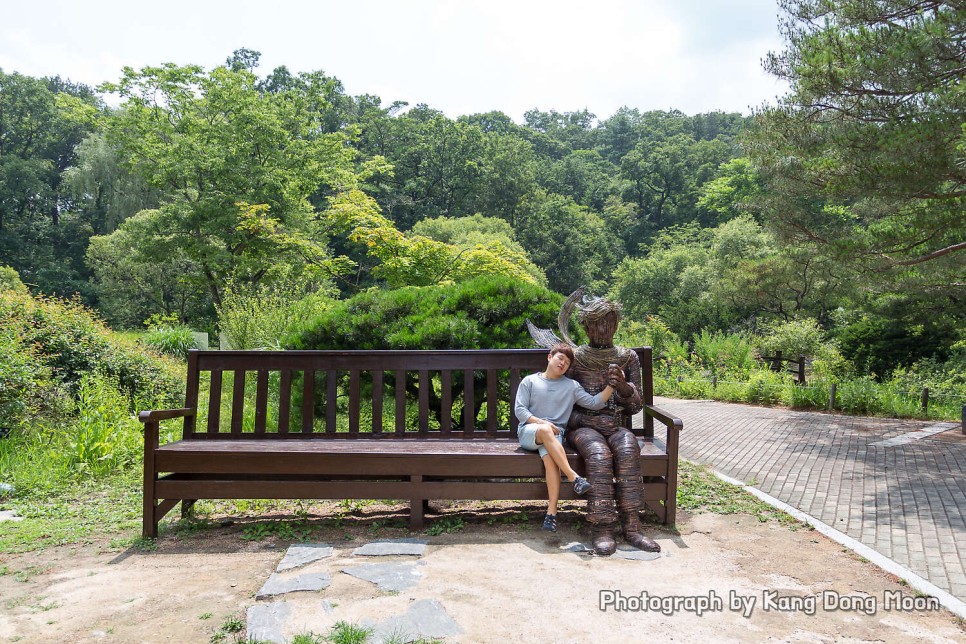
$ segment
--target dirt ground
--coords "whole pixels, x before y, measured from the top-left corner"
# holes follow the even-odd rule
[[[649,532],[664,548],[659,559],[644,561],[576,555],[561,548],[571,542],[588,541],[589,533],[575,506],[561,513],[561,529],[555,536],[539,530],[540,507],[532,504],[501,510],[469,504],[445,508],[435,520],[455,531],[434,536],[412,534],[398,526],[405,517],[404,506],[369,506],[337,520],[310,517],[309,524],[319,527],[310,540],[335,545],[335,556],[312,565],[332,573],[332,586],[318,593],[294,593],[285,598],[301,609],[290,633],[327,633],[335,621],[372,622],[403,613],[413,601],[436,598],[463,631],[446,642],[591,642],[672,641],[757,642],[966,642],[963,621],[917,597],[899,581],[807,527],[796,529],[742,515],[682,515],[675,533],[652,527]],[[0,554],[0,642],[208,642],[229,617],[242,619],[290,543],[270,537],[260,541],[242,540],[244,520],[180,536],[172,531],[158,539],[156,551],[110,548],[109,540],[18,555]],[[338,572],[351,558],[351,550],[371,540],[419,535],[430,541],[422,560],[422,580],[412,589],[396,593],[378,591],[372,584]],[[520,522],[520,507],[529,512],[529,522]]]

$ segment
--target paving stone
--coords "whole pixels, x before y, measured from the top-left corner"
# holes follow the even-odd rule
[[[292,612],[290,604],[283,602],[257,604],[249,608],[247,612],[247,638],[252,641],[268,642],[283,644],[289,641],[283,634],[283,629]]]
[[[327,588],[331,583],[331,575],[324,573],[310,573],[294,576],[285,576],[274,572],[265,583],[256,595],[256,599],[262,599],[287,593],[303,591],[317,591]]]
[[[376,584],[380,590],[391,592],[398,592],[415,586],[423,576],[416,563],[379,563],[343,568],[342,572],[350,575]]]
[[[0,513],[0,521],[21,521],[23,518],[16,515],[15,511],[11,510],[2,510]]]
[[[331,545],[321,544],[302,544],[290,546],[282,560],[277,566],[276,571],[280,572],[305,565],[333,555],[334,550]]]
[[[402,539],[374,541],[354,550],[352,555],[359,556],[376,556],[409,555],[421,556],[424,552],[428,541],[423,539],[415,538],[404,538]]]
[[[371,637],[372,642],[381,643],[389,641],[400,642],[409,642],[420,639],[446,638],[455,636],[461,633],[462,629],[448,614],[440,602],[436,600],[429,599],[413,602],[403,615],[391,617],[377,624]]]
[[[642,561],[649,561],[659,559],[662,553],[658,552],[650,552],[641,550],[627,546],[619,546],[613,556],[617,558]]]
[[[959,579],[966,579],[966,559],[961,552],[966,530],[966,509],[960,501],[966,497],[966,443],[935,440],[935,434],[949,430],[950,424],[901,419],[853,417],[829,414],[660,398],[657,405],[686,422],[681,437],[681,456],[739,480],[758,482],[755,486],[784,502],[809,513],[918,574],[959,599],[966,601]],[[641,426],[641,415],[635,417],[635,426]]]

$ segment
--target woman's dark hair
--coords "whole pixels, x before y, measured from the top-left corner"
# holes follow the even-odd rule
[[[563,343],[557,343],[550,348],[550,356],[560,353],[564,354],[569,360],[571,364],[575,361],[575,355],[573,349],[569,344]]]

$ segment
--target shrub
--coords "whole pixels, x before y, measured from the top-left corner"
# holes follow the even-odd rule
[[[334,305],[329,309],[311,315],[297,331],[289,335],[284,344],[291,349],[460,349],[485,348],[522,348],[535,346],[525,327],[528,318],[539,326],[550,327],[555,322],[563,297],[543,287],[510,278],[485,276],[456,284],[395,289],[371,289]]]
[[[9,290],[15,291],[21,293],[27,293],[27,288],[21,280],[16,270],[8,266],[0,265],[0,291]]]
[[[90,311],[76,300],[62,300],[6,290],[0,292],[0,327],[20,341],[19,360],[32,361],[42,366],[43,374],[57,387],[62,387],[76,397],[83,375],[97,371],[115,379],[128,400],[148,406],[171,406],[179,401],[183,391],[182,367],[168,359],[146,354],[143,349],[119,339]],[[6,355],[8,363],[13,359]]]
[[[335,290],[327,285],[313,292],[305,293],[308,286],[303,279],[285,278],[273,285],[261,284],[245,287],[230,284],[224,291],[221,304],[217,307],[219,331],[224,337],[231,349],[278,349],[284,336],[309,315],[325,310],[335,295]]]
[[[160,326],[152,328],[143,336],[142,340],[146,346],[160,353],[174,357],[185,359],[190,349],[198,348],[194,335],[190,328],[181,325],[173,326]]]

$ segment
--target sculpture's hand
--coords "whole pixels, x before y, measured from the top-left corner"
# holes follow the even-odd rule
[[[623,370],[616,364],[610,364],[608,367],[608,384],[613,387],[620,396],[629,396],[633,394],[633,390],[628,384]]]

